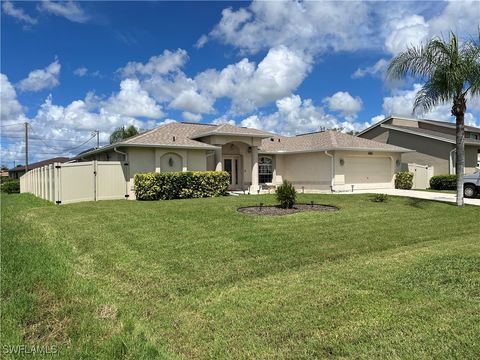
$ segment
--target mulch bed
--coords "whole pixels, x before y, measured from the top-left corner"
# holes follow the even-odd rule
[[[334,206],[315,204],[296,204],[293,208],[289,209],[285,209],[278,206],[258,206],[242,207],[238,209],[239,212],[256,215],[273,216],[286,215],[300,212],[304,212],[313,211],[317,212],[326,211],[328,212],[340,210]]]

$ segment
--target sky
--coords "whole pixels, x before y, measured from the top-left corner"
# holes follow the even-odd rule
[[[435,36],[447,37],[454,30],[463,40],[477,36],[480,16],[480,1],[355,1],[279,2],[150,2],[52,1],[30,2],[1,0],[1,66],[0,73],[1,117],[1,164],[9,167],[24,163],[23,122],[29,122],[29,162],[60,156],[70,156],[96,145],[91,132],[99,130],[101,146],[107,144],[111,132],[121,126],[134,125],[143,131],[172,121],[184,121],[202,123],[228,123],[291,135],[331,128],[359,131],[389,115],[452,121],[449,104],[439,105],[428,113],[412,114],[413,100],[422,83],[414,79],[393,82],[385,80],[385,69],[391,59],[409,46],[416,46]],[[480,127],[480,99],[468,99],[466,123]]]

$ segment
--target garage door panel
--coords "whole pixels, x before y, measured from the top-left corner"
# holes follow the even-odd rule
[[[348,184],[375,183],[386,183],[391,181],[391,162],[390,158],[383,157],[381,158],[359,157],[345,158],[344,168],[345,166],[345,182]]]

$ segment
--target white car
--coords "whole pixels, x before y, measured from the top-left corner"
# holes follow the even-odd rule
[[[478,171],[473,174],[465,175],[464,176],[464,196],[468,198],[473,198],[480,194],[480,171]]]

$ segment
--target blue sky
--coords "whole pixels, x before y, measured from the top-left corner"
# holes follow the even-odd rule
[[[228,122],[286,134],[293,134],[334,127],[357,131],[389,114],[411,116],[411,104],[420,84],[413,81],[389,83],[383,79],[384,68],[390,59],[409,45],[417,45],[429,38],[454,30],[464,37],[476,35],[480,13],[480,4],[474,1],[398,2],[240,2],[18,2],[2,1],[1,75],[2,115],[2,163],[12,167],[14,161],[24,163],[21,122],[28,121],[32,128],[31,161],[65,154],[70,155],[94,145],[93,141],[80,145],[91,137],[91,131],[99,129],[103,145],[108,141],[108,136],[116,127],[133,124],[144,130],[171,121]],[[448,104],[420,116],[451,121]],[[467,123],[479,125],[480,103],[474,99],[467,115]]]

